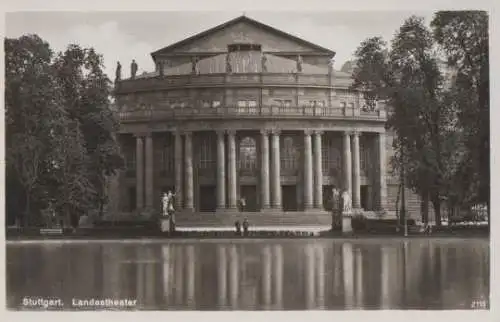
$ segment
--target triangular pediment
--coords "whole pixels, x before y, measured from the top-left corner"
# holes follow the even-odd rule
[[[152,53],[153,57],[160,55],[165,55],[179,53],[193,53],[226,52],[229,44],[258,44],[262,46],[262,51],[269,52],[300,53],[317,53],[335,55],[333,51],[314,44],[244,16],[242,16],[188,38]]]

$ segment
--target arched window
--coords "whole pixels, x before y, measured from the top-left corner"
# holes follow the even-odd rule
[[[240,169],[247,170],[252,170],[256,169],[257,165],[257,148],[255,139],[248,137],[244,137],[240,142]]]
[[[289,170],[293,170],[297,169],[298,163],[298,153],[299,153],[295,144],[293,137],[288,136],[283,138],[283,146],[281,156],[281,168]]]

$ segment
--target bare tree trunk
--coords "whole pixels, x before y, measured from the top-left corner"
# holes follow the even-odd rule
[[[427,191],[422,194],[421,207],[421,211],[422,221],[424,224],[428,224],[429,220],[429,195]]]
[[[432,198],[432,202],[435,214],[435,222],[436,226],[441,226],[441,201],[439,197],[439,195],[434,195]]]

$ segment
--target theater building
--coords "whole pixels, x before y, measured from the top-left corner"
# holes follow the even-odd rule
[[[352,75],[333,69],[334,52],[249,18],[242,16],[151,53],[156,66],[155,72],[127,76],[116,81],[115,92],[121,125],[119,139],[127,167],[110,182],[110,206],[114,212],[124,215],[133,213],[145,215],[161,211],[161,193],[175,190],[178,222],[212,222],[232,224],[241,214],[238,208],[241,198],[245,200],[244,215],[255,222],[323,223],[332,222],[327,210],[331,207],[332,187],[351,192],[353,208],[371,215],[389,214],[394,210],[398,182],[390,175],[389,162],[392,152],[392,139],[385,131],[387,116],[384,104],[366,104],[359,92],[349,90]]]

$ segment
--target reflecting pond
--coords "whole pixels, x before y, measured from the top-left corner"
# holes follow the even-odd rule
[[[96,306],[75,306],[75,302],[84,299],[129,299],[137,301],[128,309],[155,310],[297,310],[394,309],[456,309],[489,308],[489,239],[376,239],[356,240],[312,239],[280,240],[276,239],[248,240],[197,240],[151,241],[27,242],[8,242],[7,247],[7,304],[9,309],[35,309],[25,305],[26,298],[60,299],[64,309],[96,309]]]

